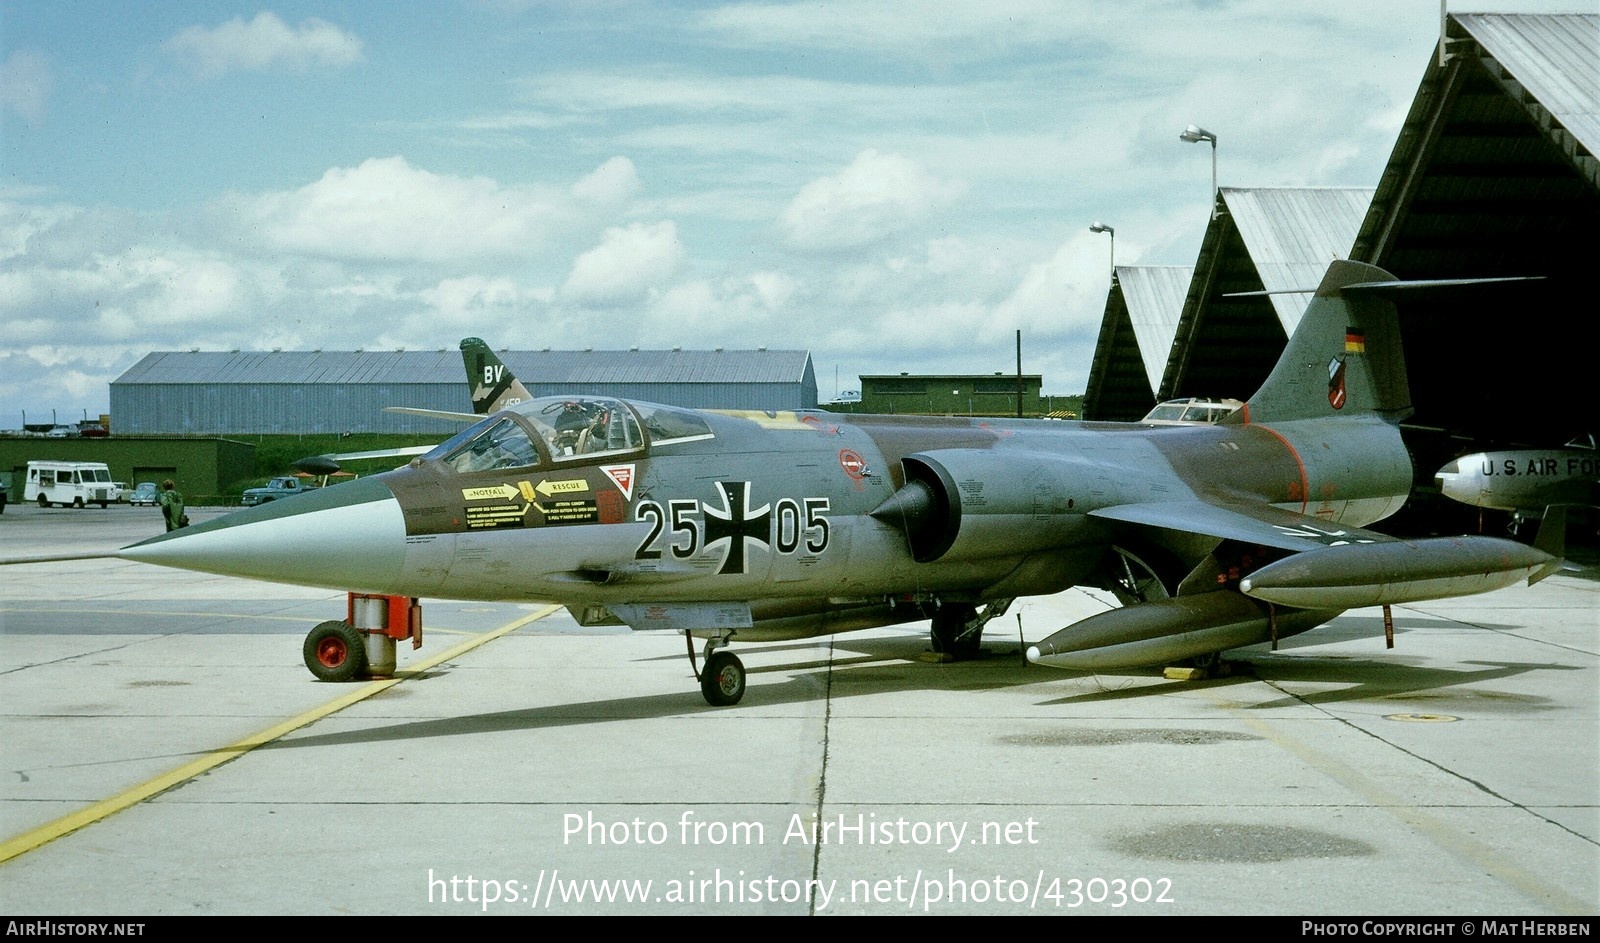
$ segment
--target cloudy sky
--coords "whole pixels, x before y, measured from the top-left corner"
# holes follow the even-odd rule
[[[824,400],[865,373],[1012,371],[1015,330],[1023,330],[1025,367],[1057,395],[1083,391],[1108,284],[1108,239],[1087,229],[1097,219],[1114,226],[1119,264],[1193,264],[1208,215],[1209,149],[1177,138],[1190,122],[1215,132],[1223,186],[1375,185],[1434,47],[1439,6],[1426,0],[1209,0],[713,3],[553,0],[378,3],[0,2],[0,427],[107,411],[108,383],[150,350],[453,348],[467,334],[507,348],[758,347],[809,349]],[[1471,9],[1591,10],[1593,2],[1477,3]]]

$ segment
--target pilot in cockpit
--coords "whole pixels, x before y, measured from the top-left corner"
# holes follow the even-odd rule
[[[553,431],[549,439],[552,453],[556,455],[578,455],[606,449],[609,411],[603,403],[580,401],[566,401],[546,407],[546,412],[557,412],[552,421]]]

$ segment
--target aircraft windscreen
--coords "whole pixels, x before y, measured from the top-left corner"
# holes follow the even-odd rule
[[[505,468],[534,466],[539,463],[538,451],[527,433],[519,423],[507,417],[492,423],[464,444],[444,456],[442,461],[461,472],[478,472]]]
[[[441,460],[446,456],[453,454],[465,443],[474,439],[491,424],[496,420],[487,416],[486,418],[464,429],[438,445],[422,456],[422,460]]]

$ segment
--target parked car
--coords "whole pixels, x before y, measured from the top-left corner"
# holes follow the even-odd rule
[[[138,484],[128,497],[128,503],[132,506],[155,506],[158,493],[158,484],[146,481]]]
[[[291,476],[272,477],[265,486],[247,489],[242,492],[241,501],[244,506],[253,506],[266,503],[304,493],[317,487],[313,484],[302,484],[301,479]]]
[[[125,482],[113,482],[113,487],[115,490],[114,500],[119,503],[128,503],[131,492],[129,484]]]

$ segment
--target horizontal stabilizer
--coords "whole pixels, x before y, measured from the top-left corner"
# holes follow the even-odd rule
[[[1487,284],[1543,280],[1543,276],[1514,276],[1510,277],[1489,277],[1477,278],[1390,280],[1355,283],[1343,287],[1342,291],[1349,292],[1353,291],[1386,292],[1405,290],[1453,288],[1475,286]],[[1245,297],[1257,297],[1292,294],[1314,294],[1318,289],[1314,288],[1268,290],[1224,293],[1222,297],[1234,298]]]
[[[430,409],[418,407],[389,406],[384,408],[385,412],[390,412],[465,423],[476,423],[485,417],[479,414]]]
[[[1471,536],[1434,538],[1326,547],[1308,551],[1258,569],[1241,581],[1240,590],[1247,595],[1276,604],[1310,608],[1351,608],[1395,604],[1483,593],[1545,575],[1559,560],[1536,548],[1503,538]]]

